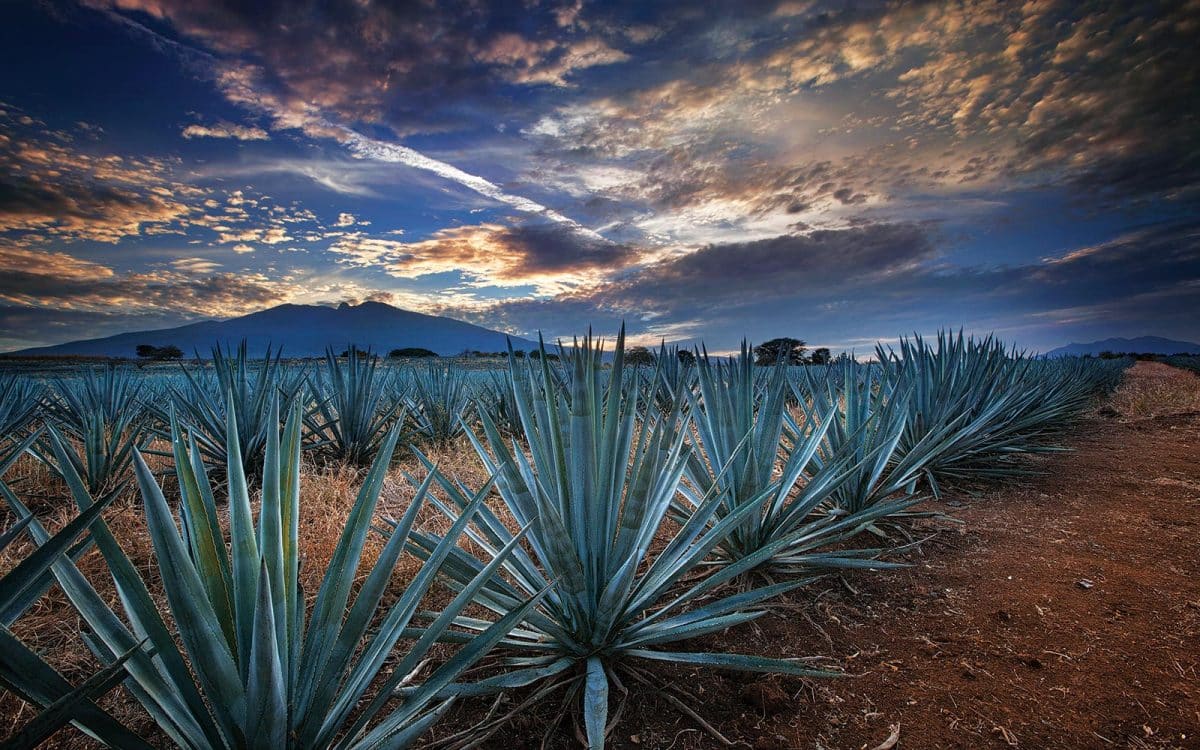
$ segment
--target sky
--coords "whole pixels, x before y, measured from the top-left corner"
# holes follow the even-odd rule
[[[833,349],[865,351],[905,334],[962,328],[1042,351],[1072,341],[1144,335],[1200,339],[1200,2],[808,2],[396,1],[49,0],[0,3],[0,351],[239,315],[284,303],[329,304],[375,300],[527,336],[541,330],[551,339],[626,324],[634,343],[705,342],[712,351],[786,335]]]

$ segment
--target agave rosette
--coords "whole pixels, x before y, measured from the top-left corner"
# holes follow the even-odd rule
[[[510,365],[524,439],[510,444],[485,412],[481,416],[483,439],[468,433],[485,467],[496,475],[497,488],[508,512],[527,533],[527,546],[516,547],[498,575],[479,589],[475,600],[497,613],[509,612],[516,603],[554,583],[544,598],[500,644],[508,651],[506,672],[471,685],[456,685],[448,693],[473,694],[542,682],[544,690],[561,685],[581,696],[585,729],[590,747],[602,747],[608,720],[610,683],[636,671],[639,659],[747,670],[808,675],[825,674],[806,661],[735,654],[670,650],[670,645],[752,620],[764,613],[759,604],[805,582],[794,580],[735,592],[724,585],[783,550],[785,542],[767,546],[703,576],[710,556],[758,506],[749,503],[718,519],[719,495],[701,500],[684,523],[675,528],[665,524],[686,467],[689,449],[678,410],[668,416],[644,407],[637,382],[623,376],[623,330],[617,341],[610,372],[603,371],[603,344],[588,337],[565,353],[567,376],[561,387],[545,362]],[[468,532],[473,542],[488,552],[510,547],[515,537],[499,516],[484,505]],[[454,550],[443,569],[459,588],[476,578],[485,563],[463,549]],[[477,501],[459,483],[437,479],[445,498],[437,503],[453,519]],[[435,534],[413,533],[420,555],[430,555],[444,540]],[[480,629],[484,623],[462,618],[463,628]]]

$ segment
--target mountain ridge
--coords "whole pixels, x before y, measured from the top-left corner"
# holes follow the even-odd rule
[[[1132,338],[1114,337],[1088,343],[1072,343],[1046,352],[1043,356],[1047,357],[1097,355],[1103,352],[1124,353],[1144,353],[1170,355],[1171,354],[1200,353],[1200,344],[1154,336],[1143,336]]]
[[[269,345],[288,357],[322,356],[329,346],[339,351],[351,344],[385,354],[392,349],[415,347],[429,349],[444,357],[469,350],[484,351],[504,351],[510,338],[515,348],[529,349],[537,346],[535,342],[455,319],[410,311],[380,302],[368,301],[357,305],[343,302],[336,307],[287,303],[232,318],[203,320],[173,327],[129,332],[7,352],[11,356],[90,356],[135,357],[137,345],[177,346],[188,355],[197,352],[204,357],[216,345],[234,346],[245,338],[250,356],[262,356]]]

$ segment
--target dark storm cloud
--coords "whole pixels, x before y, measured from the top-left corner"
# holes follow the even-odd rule
[[[42,183],[9,175],[0,175],[0,232],[30,230],[63,236],[113,242],[127,236],[136,235],[144,228],[161,226],[182,219],[189,211],[188,207],[170,197],[119,189],[112,186],[70,182]]]
[[[553,320],[555,333],[627,318],[634,333],[651,327],[704,321],[706,325],[736,320],[747,311],[781,312],[780,304],[800,300],[807,304],[877,285],[915,265],[931,261],[937,255],[931,227],[912,224],[879,224],[837,231],[821,231],[754,242],[710,245],[695,252],[626,271],[620,278],[589,289],[582,289],[547,300],[520,300],[503,302],[474,314],[478,320],[495,315],[526,332]]]
[[[578,270],[602,267],[617,269],[625,266],[638,256],[632,247],[606,241],[599,237],[583,234],[568,227],[557,225],[523,225],[508,227],[497,233],[496,240],[520,257],[520,274],[530,274]]]
[[[808,234],[784,236],[752,242],[712,245],[649,268],[600,292],[598,296],[629,308],[663,312],[696,306],[709,307],[737,306],[755,300],[794,296],[804,298],[882,280],[933,257],[936,251],[927,228],[912,224],[883,224],[843,230],[819,230]]]

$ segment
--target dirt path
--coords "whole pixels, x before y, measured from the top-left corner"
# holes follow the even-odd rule
[[[671,676],[704,700],[703,716],[738,745],[759,748],[877,748],[900,725],[899,748],[1117,748],[1200,747],[1200,411],[1131,419],[1108,407],[1083,422],[1067,442],[1076,450],[1040,460],[1045,476],[949,501],[946,510],[964,522],[960,530],[941,533],[906,570],[849,579],[857,593],[833,583],[813,607],[762,618],[757,632],[745,632],[726,641],[731,648],[760,651],[777,643],[783,655],[832,654],[861,677],[816,683],[769,678],[749,682],[680,670]],[[672,710],[650,699],[632,710],[615,742],[618,747],[718,747],[685,719],[669,720]],[[1200,378],[1159,364],[1139,363],[1126,377],[1124,398],[1132,404],[1143,393],[1174,394],[1182,405],[1200,399]]]

